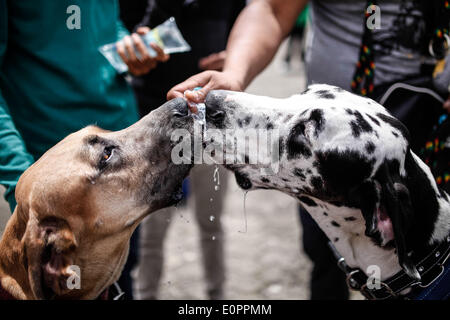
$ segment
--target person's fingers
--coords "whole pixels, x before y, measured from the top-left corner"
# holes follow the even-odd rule
[[[133,41],[131,37],[127,35],[122,40],[124,44],[126,53],[129,59],[129,63],[133,65],[134,67],[138,67],[138,62],[139,62],[135,53],[135,50],[133,45]]]
[[[128,71],[135,76],[139,76],[148,72],[150,68],[137,59],[134,49],[133,45],[134,41],[134,37],[125,38],[121,40],[116,43],[116,48],[119,55],[122,59],[128,66]],[[130,45],[128,41],[131,41],[132,53],[134,56],[135,60],[133,61],[129,53],[129,49]],[[154,68],[154,65],[151,66]],[[128,45],[128,50],[127,48]]]
[[[137,33],[140,35],[144,35],[150,31],[151,29],[149,27],[143,26],[144,27],[140,27],[136,30],[136,34]]]
[[[124,63],[128,64],[128,58],[125,52],[125,47],[123,41],[118,41],[116,44],[116,49],[119,55],[124,62]]]
[[[184,92],[188,90],[192,90],[197,87],[206,87],[211,78],[211,74],[207,71],[193,76],[189,78],[183,82],[175,86],[168,92],[167,97],[168,100],[179,97],[184,97]],[[197,101],[197,95],[192,95],[193,100]],[[192,96],[189,96],[188,99]]]
[[[153,43],[151,43],[150,46],[154,49],[157,54],[157,55],[155,58],[156,60],[161,62],[165,62],[169,59],[169,55],[165,54],[162,48],[157,45]]]
[[[184,95],[187,100],[196,103],[201,103],[205,101],[206,97],[209,92],[210,91],[214,89],[214,80],[211,79],[209,82],[204,85],[201,89],[195,90],[188,90],[184,92]]]
[[[206,86],[201,89],[197,90],[193,91],[195,90],[186,91],[185,94],[185,98],[189,101],[196,103],[199,103],[204,102],[208,93],[211,89],[211,85],[209,84],[206,85]]]
[[[134,45],[139,53],[140,57],[140,59],[138,58],[142,63],[146,63],[147,60],[151,59],[151,58],[145,45],[141,38],[138,34],[134,33],[133,33],[131,37],[132,37],[134,44]]]

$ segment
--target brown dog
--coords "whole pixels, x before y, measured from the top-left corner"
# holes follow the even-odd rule
[[[0,243],[0,288],[12,297],[18,299],[95,299],[119,277],[127,256],[131,234],[141,220],[151,212],[175,204],[181,197],[181,183],[189,171],[191,165],[175,165],[171,160],[171,134],[175,128],[188,129],[191,133],[192,119],[188,117],[186,102],[181,98],[169,102],[154,111],[137,123],[122,131],[110,132],[91,126],[70,135],[47,152],[21,176],[16,191],[17,206],[7,225]],[[80,289],[70,289],[67,283],[70,278],[79,276]],[[68,266],[77,266],[81,274],[75,274],[74,268]]]

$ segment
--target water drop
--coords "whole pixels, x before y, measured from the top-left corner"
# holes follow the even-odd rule
[[[212,223],[215,219],[215,216],[211,215],[209,218],[209,219]]]
[[[211,239],[214,241],[216,239],[215,235],[214,237],[213,235]]]
[[[246,199],[248,191],[245,191],[244,194],[243,205],[245,225],[245,227],[244,231],[242,231],[238,230],[239,233],[247,233],[247,221],[246,204]]]
[[[220,189],[220,179],[219,166],[217,165],[216,164],[213,175],[213,180],[215,184],[214,190],[217,191]]]
[[[209,198],[211,199],[208,201],[213,202],[213,198]]]
[[[202,126],[203,130],[203,138],[205,141],[206,131],[206,105],[203,103],[198,103],[198,104],[187,100],[186,97],[186,90],[184,93],[185,98],[187,101],[189,107],[188,110],[188,114],[190,115]],[[196,109],[196,113],[191,111],[191,109]],[[195,88],[194,91],[195,91],[201,88]]]

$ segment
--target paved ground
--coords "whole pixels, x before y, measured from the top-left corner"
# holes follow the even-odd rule
[[[226,232],[226,247],[227,275],[226,298],[231,299],[308,299],[308,281],[311,264],[302,252],[300,243],[301,229],[298,222],[296,201],[276,191],[254,191],[247,194],[246,207],[248,229],[246,233],[242,233],[245,227],[244,212],[244,195],[232,178],[227,192],[226,205],[223,221]],[[184,209],[179,209],[171,226],[166,244],[166,256],[165,273],[162,281],[161,292],[161,299],[201,299],[205,298],[200,261],[200,254],[197,227],[191,213]],[[294,57],[293,67],[290,72],[285,72],[280,57],[285,53],[283,48],[275,60],[262,75],[257,78],[248,90],[249,92],[277,97],[286,97],[303,89],[304,79],[298,55]],[[9,215],[6,202],[0,200],[0,233]]]

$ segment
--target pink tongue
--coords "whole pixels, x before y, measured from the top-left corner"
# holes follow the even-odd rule
[[[394,235],[392,223],[391,219],[389,218],[387,214],[383,209],[379,209],[377,212],[377,221],[378,219],[377,227],[380,232],[381,233],[384,244],[394,239]]]

